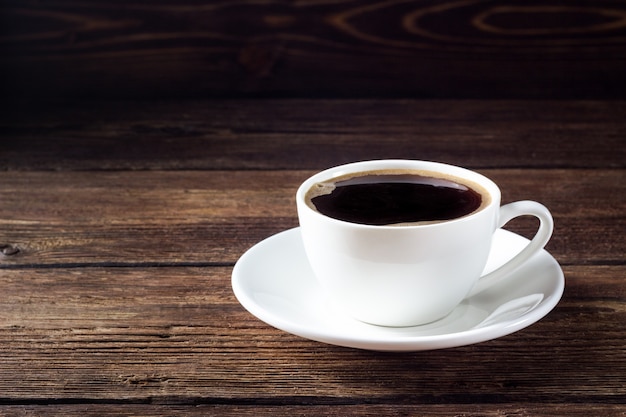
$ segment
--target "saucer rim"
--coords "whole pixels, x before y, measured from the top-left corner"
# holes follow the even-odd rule
[[[309,328],[261,306],[244,288],[244,279],[240,271],[243,265],[259,251],[261,246],[270,245],[280,239],[296,238],[300,233],[299,226],[276,233],[258,242],[246,251],[237,261],[232,272],[231,283],[234,294],[241,305],[251,314],[267,324],[278,329],[297,336],[327,344],[351,348],[379,351],[388,351],[405,352],[431,350],[459,347],[483,342],[503,337],[528,327],[545,317],[559,302],[564,291],[565,280],[562,268],[550,253],[543,249],[533,257],[537,262],[540,256],[547,266],[556,267],[550,287],[554,287],[554,291],[543,295],[542,300],[535,306],[512,319],[497,321],[489,325],[453,332],[433,335],[401,336],[378,338],[348,334],[339,335],[336,331],[322,331],[317,327]],[[526,238],[508,230],[498,229],[495,234],[511,235],[529,242]],[[470,302],[473,298],[481,295],[477,295],[466,300]]]

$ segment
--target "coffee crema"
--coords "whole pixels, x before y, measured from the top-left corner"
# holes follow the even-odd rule
[[[411,170],[380,170],[354,173],[315,184],[308,191],[305,198],[309,207],[329,217],[347,222],[370,225],[406,225],[425,224],[456,219],[469,215],[485,207],[490,201],[489,193],[478,185],[462,179],[436,172]]]

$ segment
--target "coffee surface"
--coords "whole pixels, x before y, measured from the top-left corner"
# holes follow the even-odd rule
[[[348,222],[371,225],[387,225],[444,221],[463,217],[481,208],[483,201],[486,197],[469,186],[449,178],[442,178],[409,172],[391,173],[368,172],[359,174],[355,176],[339,178],[327,183],[317,183],[308,193],[307,198],[317,211],[327,216]]]

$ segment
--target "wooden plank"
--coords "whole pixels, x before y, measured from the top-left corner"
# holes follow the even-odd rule
[[[348,100],[219,100],[211,101],[46,103],[38,107],[22,107],[12,102],[0,113],[0,170],[36,170],[257,169],[320,169],[343,163],[366,159],[397,158],[435,160],[473,168],[535,167],[572,168],[625,168],[626,154],[623,139],[626,135],[626,101],[484,101]]]
[[[49,267],[75,267],[93,265],[111,266],[150,265],[196,265],[233,264],[246,250],[267,237],[298,225],[297,218],[292,216],[276,218],[256,217],[220,218],[192,223],[134,224],[113,225],[97,224],[92,225],[60,224],[53,225],[39,224],[2,224],[5,229],[0,235],[1,241],[0,268]],[[557,228],[546,248],[561,264],[607,264],[624,263],[625,244],[622,231],[625,220],[608,217],[590,220],[556,217]],[[519,219],[512,222],[504,228],[531,238],[536,228],[533,219]]]
[[[448,403],[499,404],[523,400],[534,404],[570,402],[620,405],[626,401],[626,350],[622,327],[626,317],[626,296],[621,278],[626,271],[625,266],[601,267],[566,267],[567,287],[563,300],[546,318],[524,330],[496,340],[475,345],[438,351],[395,354],[347,349],[310,341],[276,330],[253,317],[237,303],[230,288],[230,267],[196,268],[91,268],[0,271],[3,299],[0,308],[0,402],[27,403],[61,402],[84,403],[121,402],[139,403],[224,404],[282,404],[286,405],[321,404],[433,404]]]
[[[179,416],[253,416],[292,416],[296,415],[305,417],[358,415],[363,417],[387,415],[418,415],[426,417],[447,417],[453,415],[460,415],[468,417],[501,417],[505,415],[525,415],[586,417],[590,416],[623,417],[626,407],[622,405],[592,404],[581,403],[571,404],[537,404],[516,402],[494,405],[470,404],[410,405],[401,404],[393,405],[366,405],[362,404],[338,405],[208,405],[197,404],[189,406],[179,405],[84,404],[78,405],[28,405],[0,406],[0,411],[16,417],[45,415],[54,416],[128,415],[137,416],[154,416],[158,415]]]
[[[244,313],[234,298],[230,286],[230,274],[233,267],[102,267],[33,269],[28,271],[16,270],[2,270],[1,275],[4,286],[5,301],[1,307],[3,329],[20,329],[24,326],[45,329],[62,329],[66,326],[81,328],[98,327],[125,328],[145,320],[146,328],[166,327],[176,323],[181,326],[200,326],[215,322],[228,322],[224,314]],[[616,305],[616,312],[623,313],[624,308],[619,306],[620,302],[626,301],[626,289],[621,285],[626,265],[611,266],[564,266],[567,289],[562,303],[612,303]],[[198,310],[198,306],[216,310],[224,308],[230,311],[217,316]],[[588,323],[587,328],[598,324]]]
[[[117,325],[122,327],[138,322],[137,316],[146,320],[147,327],[167,325],[172,320],[190,325],[200,325],[210,320],[221,321],[213,316],[207,317],[205,312],[194,310],[198,303],[214,309],[231,308],[230,304],[237,304],[231,292],[229,278],[232,267],[164,267],[158,268],[142,267],[93,267],[89,268],[14,270],[3,270],[1,275],[5,286],[6,301],[3,305],[3,326],[20,328],[25,324],[37,327],[58,329],[68,324],[79,328],[100,323],[109,327]],[[564,266],[567,283],[567,299],[583,303],[596,298],[598,302],[626,300],[626,293],[621,282],[626,266]],[[157,314],[158,310],[171,304],[179,308],[164,316]],[[132,305],[124,295],[132,296]],[[141,304],[133,305],[143,297]],[[126,313],[115,314],[118,310]],[[148,312],[148,307],[156,310]]]
[[[262,2],[251,0],[215,3],[164,1],[154,4],[135,1],[30,2],[7,0],[3,5],[2,58],[4,96],[145,97],[193,97],[251,95],[474,97],[626,97],[623,5],[609,0],[570,0],[567,4],[549,5],[539,1],[493,3],[489,2],[348,1]]]
[[[109,264],[190,264],[234,263],[245,250],[266,237],[298,225],[294,197],[297,186],[313,171],[260,171],[253,174],[239,171],[183,171],[117,172],[23,172],[0,177],[0,200],[3,206],[0,239],[4,255],[0,255],[0,267],[54,266]],[[622,234],[625,220],[626,196],[624,170],[489,170],[480,170],[499,183],[503,191],[503,202],[534,198],[548,206],[555,217],[556,231],[547,248],[563,264],[594,263],[624,263],[626,248]],[[506,227],[529,237],[536,227],[533,219],[516,219]],[[605,195],[614,195],[613,200],[605,200]]]

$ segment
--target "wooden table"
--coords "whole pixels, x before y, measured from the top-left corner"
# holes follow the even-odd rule
[[[0,414],[5,415],[290,415],[493,415],[622,416],[626,414],[626,151],[626,102],[622,101],[319,99],[231,100],[114,101],[45,103],[31,107],[6,106],[0,125]],[[554,214],[556,229],[547,249],[562,266],[567,281],[564,296],[556,308],[541,321],[517,333],[479,344],[441,350],[409,353],[379,353],[318,343],[277,330],[248,313],[234,298],[230,282],[233,265],[247,248],[279,231],[298,226],[293,196],[299,183],[314,172],[339,163],[374,158],[434,159],[475,169],[494,179],[503,189],[503,202],[530,198],[544,203]],[[535,223],[520,218],[507,227],[525,236],[533,234]]]

